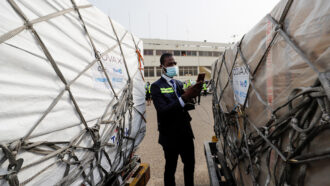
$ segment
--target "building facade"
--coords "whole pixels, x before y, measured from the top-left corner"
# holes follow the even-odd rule
[[[219,56],[223,54],[224,50],[230,45],[223,43],[201,42],[174,40],[148,39],[142,39],[144,46],[144,68],[145,82],[149,81],[151,83],[155,81],[159,78],[161,74],[160,61],[160,57],[164,52],[172,53],[175,59],[178,64],[179,70],[179,75],[175,78],[182,81],[191,80],[196,80],[198,74],[203,72],[206,73],[205,79],[208,80],[210,79],[211,71],[211,66]]]

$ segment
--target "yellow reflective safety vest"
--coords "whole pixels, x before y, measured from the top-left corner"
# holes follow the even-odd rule
[[[187,87],[190,87],[191,85],[191,81],[189,80],[187,84]]]
[[[203,85],[203,90],[207,90],[207,86],[205,82]]]
[[[146,93],[151,93],[150,88],[151,90],[151,85],[148,86],[147,84],[145,88],[146,89]]]

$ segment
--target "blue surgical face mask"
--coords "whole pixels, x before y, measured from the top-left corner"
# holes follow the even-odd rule
[[[167,76],[172,78],[173,77],[177,75],[178,73],[178,67],[176,66],[170,66],[172,67],[167,67],[166,70],[166,74]]]

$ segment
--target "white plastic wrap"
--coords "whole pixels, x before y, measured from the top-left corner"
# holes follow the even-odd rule
[[[293,185],[297,184],[314,185],[329,185],[330,181],[328,176],[330,162],[328,158],[321,158],[316,161],[307,160],[304,164],[299,157],[309,156],[313,157],[317,154],[327,154],[326,149],[329,149],[329,128],[321,130],[325,122],[329,126],[329,111],[330,57],[330,3],[326,0],[281,0],[268,15],[261,20],[242,38],[241,42],[226,50],[224,55],[219,58],[213,65],[212,81],[215,89],[214,94],[214,102],[215,131],[220,139],[218,147],[225,157],[235,179],[237,185],[272,185],[283,184]],[[313,102],[307,103],[302,111],[292,111],[298,104],[302,104],[310,97]],[[320,90],[319,97],[306,94],[305,90],[310,90],[312,88]],[[304,130],[297,129],[296,124],[297,122]],[[293,100],[292,96],[302,94]],[[301,113],[308,114],[303,117]],[[315,138],[310,136],[315,133]],[[305,138],[310,139],[304,142]]]
[[[10,150],[16,160],[21,158],[25,161],[17,174],[19,182],[35,185],[69,184],[74,181],[74,185],[81,184],[84,179],[81,172],[82,168],[75,164],[71,165],[69,173],[65,178],[71,177],[70,181],[60,182],[63,178],[67,163],[61,160],[61,155],[64,160],[68,159],[71,151],[75,153],[87,175],[91,172],[89,160],[93,163],[93,181],[89,182],[96,185],[102,179],[99,169],[94,166],[99,163],[108,173],[121,169],[144,137],[145,129],[145,96],[143,74],[143,64],[137,50],[143,51],[143,46],[141,40],[125,30],[122,26],[112,20],[113,28],[108,17],[85,0],[75,1],[88,32],[87,34],[72,2],[65,0],[46,1],[42,0],[29,1],[25,0],[0,1],[0,142]],[[68,86],[60,78],[37,38],[39,36],[43,42],[64,78]],[[26,25],[22,17],[15,11],[10,2],[15,2],[30,23],[34,23],[32,30],[26,27],[17,32],[22,26]],[[0,172],[7,173],[10,161],[0,162]],[[89,39],[88,34],[93,42],[102,62],[97,61],[93,47]],[[89,133],[94,133],[101,145],[98,149]],[[102,69],[101,62],[103,65],[118,99],[116,99],[107,78]],[[52,148],[41,142],[55,142],[57,147]],[[7,181],[3,175],[0,179],[0,184],[8,185]],[[81,135],[81,140],[72,142],[83,131],[87,135]],[[0,160],[7,155],[2,148],[0,152]],[[44,150],[45,154],[32,152],[38,148]],[[110,164],[102,151],[103,148],[110,157]],[[96,150],[89,150],[81,147],[91,148],[95,146]],[[85,127],[83,120],[85,120],[89,129]],[[47,160],[38,163],[43,157]],[[71,97],[67,88],[70,87]],[[32,166],[25,166],[35,162]],[[36,147],[27,147],[32,144]],[[81,112],[79,116],[77,109]],[[58,15],[54,14],[63,11]],[[39,35],[34,34],[33,30]],[[119,46],[116,34],[119,40]]]

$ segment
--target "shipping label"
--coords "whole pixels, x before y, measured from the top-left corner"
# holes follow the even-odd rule
[[[124,64],[122,58],[113,56],[109,54],[102,57],[101,60],[105,69],[105,70],[114,89],[119,89],[123,87],[126,83],[126,73]],[[103,89],[108,89],[111,87],[110,86],[102,68],[101,64],[98,62],[93,67],[92,66],[94,87],[96,88]]]
[[[250,81],[249,78],[249,70],[244,66],[240,66],[242,67],[235,67],[233,70],[233,84],[234,98],[236,102],[242,105],[244,104],[245,100],[246,99]]]

